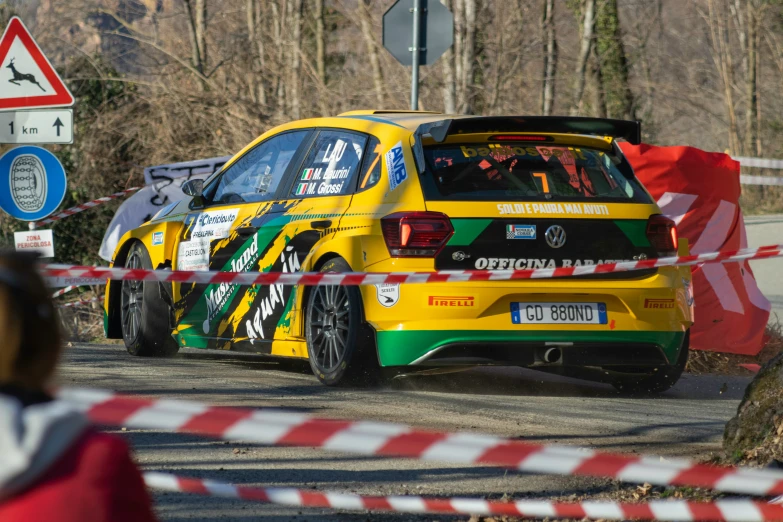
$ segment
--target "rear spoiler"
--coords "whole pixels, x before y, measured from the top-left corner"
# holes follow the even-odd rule
[[[508,116],[489,116],[485,117],[470,117],[446,119],[420,125],[415,132],[414,154],[419,172],[423,172],[424,166],[423,152],[420,139],[428,135],[438,143],[442,143],[449,135],[477,133],[512,132],[532,132],[587,135],[610,136],[616,139],[623,139],[634,145],[641,144],[641,122],[637,121],[586,117]]]

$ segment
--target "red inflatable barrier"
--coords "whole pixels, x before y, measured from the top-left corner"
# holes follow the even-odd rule
[[[657,201],[665,214],[677,222],[680,236],[688,238],[692,254],[747,248],[743,216],[739,206],[740,186],[740,164],[725,154],[707,152],[691,147],[660,147],[644,144],[638,146],[622,143],[622,148],[638,177]],[[709,264],[692,269],[695,303],[695,323],[691,332],[691,345],[693,349],[752,355],[756,355],[762,348],[764,331],[769,317],[770,303],[759,290],[748,261],[727,265]]]

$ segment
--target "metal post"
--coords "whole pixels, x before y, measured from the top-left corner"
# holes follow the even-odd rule
[[[33,221],[28,223],[28,229],[31,231],[36,230],[36,222]]]
[[[419,67],[420,55],[420,37],[421,15],[421,0],[413,0],[413,43],[411,48],[412,54],[412,68],[411,91],[411,110],[418,110]]]

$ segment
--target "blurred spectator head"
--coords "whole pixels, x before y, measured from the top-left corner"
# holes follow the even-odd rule
[[[0,250],[0,333],[2,337],[0,344],[0,385],[10,385],[29,390],[43,390],[53,373],[58,360],[61,348],[61,337],[59,325],[49,291],[42,278],[36,270],[36,254]]]

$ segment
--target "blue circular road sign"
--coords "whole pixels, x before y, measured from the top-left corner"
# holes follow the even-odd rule
[[[60,205],[65,196],[67,183],[64,169],[58,159],[48,150],[34,146],[22,146],[10,150],[0,158],[0,208],[16,219],[28,221],[35,221],[45,218],[54,212]]]

